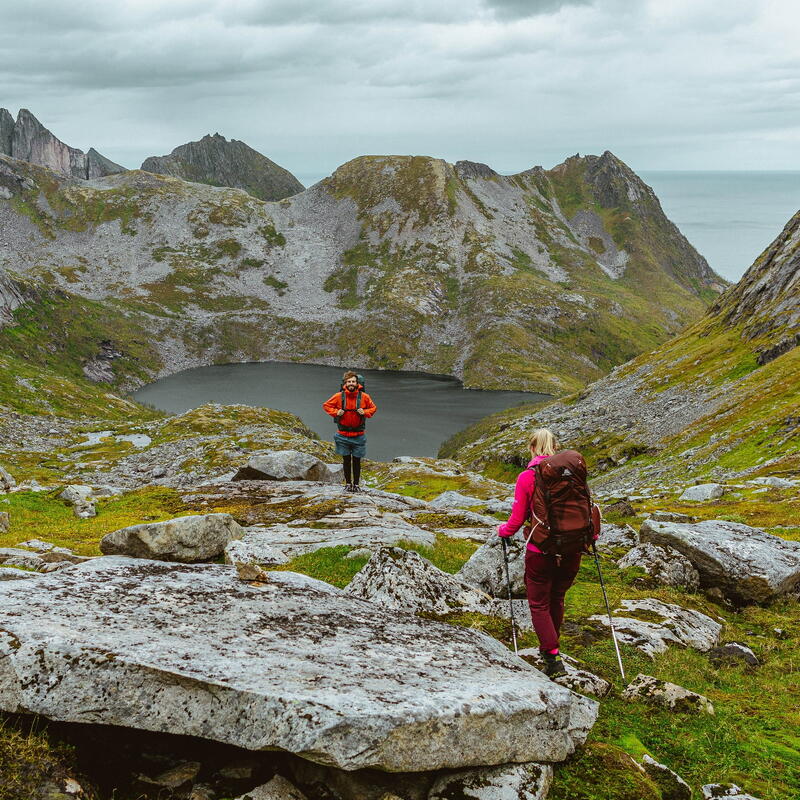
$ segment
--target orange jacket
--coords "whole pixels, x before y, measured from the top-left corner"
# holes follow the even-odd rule
[[[359,427],[365,419],[374,415],[377,408],[369,395],[359,386],[357,391],[361,391],[361,408],[364,412],[363,417],[356,411],[357,399],[357,392],[345,391],[345,412],[342,416],[337,418],[337,413],[342,407],[342,395],[341,391],[331,396],[322,406],[325,412],[342,425],[348,427]],[[363,435],[364,431],[350,431],[338,430],[342,436],[358,436]]]

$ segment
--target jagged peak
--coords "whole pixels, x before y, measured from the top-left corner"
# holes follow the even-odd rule
[[[454,164],[456,172],[460,178],[464,179],[473,178],[490,179],[498,176],[497,172],[487,165],[483,163],[464,160],[460,160]]]

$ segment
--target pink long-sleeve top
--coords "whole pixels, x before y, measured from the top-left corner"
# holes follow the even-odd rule
[[[507,522],[500,525],[497,530],[499,536],[504,538],[514,535],[525,523],[530,516],[535,480],[535,473],[533,467],[549,456],[540,455],[532,458],[525,470],[519,474],[516,483],[514,500],[511,514]],[[531,542],[528,542],[527,549],[536,553],[543,552]]]

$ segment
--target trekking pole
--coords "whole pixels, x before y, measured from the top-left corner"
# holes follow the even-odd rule
[[[601,587],[604,598],[609,620],[609,624],[618,662],[619,667],[623,681],[626,680],[625,674],[617,639],[612,616],[603,578],[595,543],[592,541],[592,550],[599,577]]]
[[[516,630],[510,576],[507,542],[505,537],[501,537],[507,583],[512,635],[514,650],[515,654],[518,654],[518,650]]]

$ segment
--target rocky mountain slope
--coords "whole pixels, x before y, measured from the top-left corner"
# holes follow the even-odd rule
[[[276,203],[265,203],[237,189],[215,188],[138,170],[80,183],[26,162],[0,157],[0,269],[18,283],[37,281],[60,293],[54,302],[34,304],[28,311],[26,331],[35,352],[58,352],[64,339],[53,315],[81,327],[87,318],[70,310],[97,300],[91,318],[107,319],[93,344],[97,357],[114,351],[129,358],[115,361],[112,383],[131,387],[150,375],[221,361],[282,359],[447,373],[474,387],[528,389],[562,394],[580,387],[635,354],[655,346],[699,316],[723,284],[664,215],[653,192],[611,153],[573,158],[550,171],[538,168],[504,178],[483,165],[419,157],[379,156],[355,159],[309,190]],[[135,375],[125,369],[145,341],[156,356],[139,363]]]
[[[169,155],[148,157],[142,164],[141,170],[181,178],[188,181],[243,189],[253,196],[266,201],[276,201],[302,192],[305,188],[292,174],[243,142],[236,140],[228,140],[218,133],[206,135],[200,140],[176,147]]]
[[[54,136],[28,109],[20,109],[15,122],[8,109],[0,108],[0,154],[47,167],[62,176],[71,178],[92,179],[125,171],[125,167],[111,161],[91,147],[87,153],[67,145]]]
[[[540,424],[551,426],[565,442],[584,450],[604,474],[597,485],[621,486],[667,475],[727,478],[764,473],[796,472],[800,463],[800,332],[800,211],[739,281],[711,306],[705,316],[681,335],[661,347],[618,368],[577,395],[537,410],[515,410],[486,420],[447,443],[442,451],[474,465],[521,463],[525,431]]]

